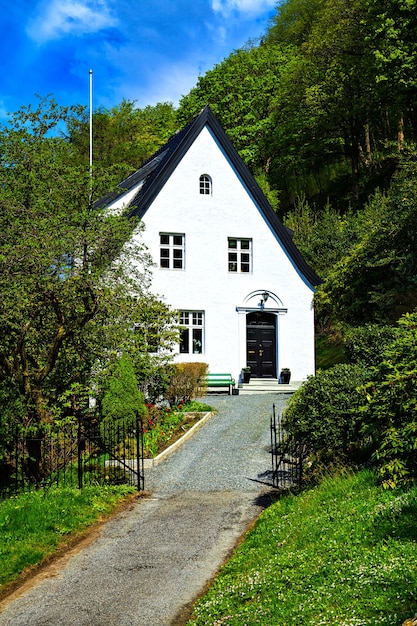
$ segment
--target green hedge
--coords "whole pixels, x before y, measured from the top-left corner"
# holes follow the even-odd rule
[[[326,464],[357,463],[366,442],[361,432],[363,419],[360,407],[363,403],[364,393],[361,389],[368,377],[368,370],[361,364],[338,364],[332,368],[318,372],[315,376],[311,376],[291,397],[284,412],[284,428],[306,447],[313,470]]]

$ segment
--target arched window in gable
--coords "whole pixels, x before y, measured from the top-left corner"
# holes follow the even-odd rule
[[[211,178],[208,174],[204,174],[200,176],[199,183],[200,194],[207,195],[211,195],[212,191],[212,183]]]

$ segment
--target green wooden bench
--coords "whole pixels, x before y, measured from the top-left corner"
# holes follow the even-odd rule
[[[205,378],[205,383],[208,388],[223,388],[227,387],[229,395],[232,395],[235,384],[235,380],[232,378],[231,374],[223,373],[209,373]]]

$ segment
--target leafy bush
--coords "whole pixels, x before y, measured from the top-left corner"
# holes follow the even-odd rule
[[[387,344],[392,342],[396,334],[396,328],[392,326],[373,324],[366,324],[368,325],[352,328],[344,332],[344,351],[346,358],[349,363],[356,363],[360,362],[369,367],[374,366],[380,363],[382,359],[383,350]]]
[[[130,421],[135,418],[137,411],[144,413],[144,400],[143,395],[138,389],[138,385],[137,380],[131,360],[128,354],[124,354],[113,365],[110,369],[101,404],[101,411],[104,421],[110,420],[114,423],[125,420]]]
[[[364,440],[361,430],[363,420],[359,408],[363,401],[363,393],[360,389],[367,379],[369,370],[359,364],[350,365],[338,364],[332,368],[317,372],[316,376],[310,376],[307,380],[291,397],[284,413],[284,429],[305,447],[312,463],[312,471],[327,463],[348,463],[357,462],[363,450]]]
[[[171,380],[170,385],[167,391],[167,399],[171,405],[181,403],[187,403],[193,398],[205,393],[205,388],[204,380],[208,370],[208,364],[204,363],[193,363],[180,363],[175,365]]]
[[[363,408],[366,425],[363,430],[371,436],[375,451],[374,456],[377,461],[379,476],[385,487],[393,487],[417,478],[417,312],[403,316],[400,320],[396,339],[386,346],[381,363],[374,370],[373,381],[366,385],[366,398]]]

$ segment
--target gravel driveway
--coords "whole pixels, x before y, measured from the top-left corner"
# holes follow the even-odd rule
[[[152,493],[105,524],[99,536],[87,546],[54,563],[25,588],[0,604],[0,626],[163,626],[183,624],[193,602],[230,553],[243,533],[269,502],[268,472],[271,466],[269,428],[269,420],[274,402],[280,412],[289,395],[269,394],[229,396],[222,395],[210,396],[205,400],[218,410],[192,437],[160,464],[146,471],[144,487]]]

